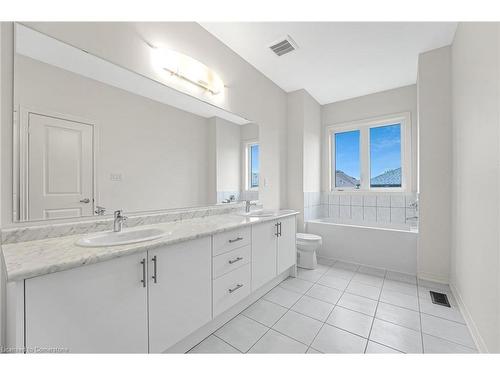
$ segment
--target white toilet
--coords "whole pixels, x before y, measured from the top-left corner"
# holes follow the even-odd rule
[[[298,267],[308,269],[315,269],[317,265],[316,251],[320,248],[322,244],[322,240],[321,236],[305,233],[297,233],[296,236],[297,258],[297,263]]]

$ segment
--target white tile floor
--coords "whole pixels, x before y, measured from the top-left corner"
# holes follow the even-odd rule
[[[325,261],[314,270],[299,269],[297,278],[288,278],[229,322],[189,351],[191,353],[470,353],[476,352],[475,346],[450,290],[447,285],[418,280],[414,276],[342,262]],[[432,304],[429,293],[430,289],[445,292],[453,305],[449,308]]]

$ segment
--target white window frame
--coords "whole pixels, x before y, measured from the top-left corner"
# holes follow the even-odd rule
[[[410,112],[400,113],[344,123],[330,125],[326,127],[326,134],[328,138],[328,161],[329,185],[330,191],[369,192],[408,192],[411,188],[411,178],[412,174],[411,167],[411,117]],[[371,168],[370,159],[370,128],[395,124],[401,123],[401,157],[402,179],[401,187],[384,187],[372,188],[370,185],[370,172]],[[359,189],[354,187],[335,187],[335,174],[332,167],[335,166],[335,142],[332,142],[333,134],[340,133],[356,130],[360,130],[360,185]]]
[[[249,141],[244,143],[245,153],[245,187],[247,191],[257,191],[259,190],[259,186],[256,187],[251,187],[251,164],[250,166],[251,158],[250,151],[252,146],[257,145],[259,146],[259,160],[260,158],[260,145],[258,141]],[[259,172],[259,185],[260,185],[260,170]]]

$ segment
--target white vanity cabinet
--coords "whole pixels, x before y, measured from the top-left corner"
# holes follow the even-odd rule
[[[147,289],[142,281],[146,275],[147,257],[146,252],[139,253],[94,264],[25,280],[25,342],[28,350],[38,350],[38,348],[57,348],[66,349],[74,353],[148,353],[148,343]]]
[[[295,215],[278,220],[279,235],[277,238],[277,274],[280,274],[292,266],[296,264],[297,251],[296,250],[296,222]]]
[[[296,263],[296,246],[295,242],[296,234],[296,229],[295,216],[281,218],[281,219],[254,225],[252,228],[252,290],[255,290],[264,285],[273,278],[292,266]]]
[[[190,334],[207,323],[212,319],[212,283],[211,271],[212,263],[211,236],[151,250],[147,253],[149,261],[148,267],[149,271],[148,285],[149,295],[149,336],[151,353],[160,353]]]
[[[271,221],[258,224],[252,226],[252,290],[256,290],[277,275],[277,266],[276,268],[277,252],[278,221]]]
[[[227,320],[226,312],[246,299],[259,289],[280,275],[286,277],[284,273],[294,265],[296,259],[295,236],[295,215],[273,220],[156,248],[141,252],[67,270],[34,277],[11,283],[9,290],[15,298],[9,306],[16,307],[8,311],[16,319],[11,326],[16,326],[14,340],[21,345],[25,345],[29,352],[45,348],[66,350],[73,353],[161,353],[186,344],[183,340],[198,330]],[[277,284],[270,283],[268,289]]]

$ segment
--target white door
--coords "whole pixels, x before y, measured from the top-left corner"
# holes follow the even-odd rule
[[[26,343],[28,350],[38,348],[57,348],[66,349],[73,353],[148,353],[147,289],[142,281],[146,273],[146,256],[146,251],[108,261],[29,279],[25,281],[25,311]]]
[[[202,238],[173,245],[158,248],[148,252],[148,259],[149,279],[148,283],[149,295],[149,349],[151,353],[161,353],[207,323],[212,319],[212,283],[211,270],[212,264],[211,237]]]
[[[93,215],[93,127],[88,124],[53,117],[30,113],[28,120],[28,175],[27,220],[33,220],[87,216]]]
[[[280,274],[287,269],[296,263],[296,227],[295,216],[291,216],[279,220],[280,225],[279,230],[277,257],[277,273]]]
[[[256,290],[275,277],[277,268],[276,265],[277,236],[278,232],[277,221],[272,221],[254,225],[252,227],[252,291]]]

